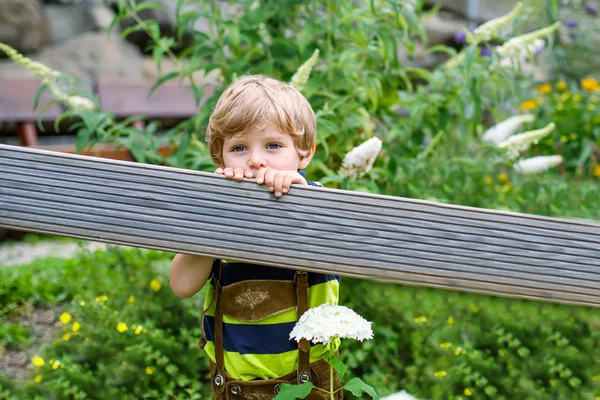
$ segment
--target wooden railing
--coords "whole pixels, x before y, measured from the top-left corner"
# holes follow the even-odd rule
[[[441,204],[425,201],[313,187],[297,186],[279,200],[274,200],[265,188],[253,182],[235,182],[215,174],[0,145],[0,226],[154,249],[207,255],[280,267],[406,284],[597,307],[600,303],[600,224]]]

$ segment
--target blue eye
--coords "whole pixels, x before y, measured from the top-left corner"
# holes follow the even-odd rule
[[[240,146],[236,146],[231,149],[232,152],[241,152],[245,151],[245,146],[239,145]]]
[[[283,147],[278,143],[270,143],[267,145],[267,149],[277,149]]]

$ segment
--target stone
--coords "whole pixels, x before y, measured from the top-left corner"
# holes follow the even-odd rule
[[[34,60],[38,61],[62,73],[70,75],[78,79],[78,88],[93,93],[95,82],[99,77],[124,78],[136,79],[143,77],[143,57],[135,46],[123,41],[116,32],[108,38],[106,32],[88,32],[56,45],[47,47],[42,51],[30,57]],[[7,77],[30,77],[30,72],[8,60],[0,63],[0,76]]]
[[[50,27],[51,43],[55,44],[60,43],[84,33],[95,31],[107,31],[112,21],[116,16],[113,10],[99,3],[71,3],[67,4],[54,4],[45,6],[48,17]]]
[[[516,5],[516,2],[503,2],[488,0],[426,0],[425,3],[430,6],[440,5],[443,10],[451,12],[478,24],[497,18],[506,14]],[[472,4],[472,11],[468,9],[470,4]]]
[[[428,45],[432,46],[440,44],[452,44],[457,33],[464,31],[464,29],[468,27],[468,21],[455,15],[453,13],[445,11],[440,11],[428,19],[425,24],[425,29],[427,33]]]
[[[49,29],[47,16],[42,2],[38,0],[0,0],[0,41],[13,47],[22,53],[30,53],[38,50],[48,43],[49,37]],[[4,53],[0,52],[0,57],[5,58]]]

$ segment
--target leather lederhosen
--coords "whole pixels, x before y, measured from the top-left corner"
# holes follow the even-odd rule
[[[220,259],[213,277],[214,301],[216,305],[214,323],[214,336],[215,362],[211,362],[212,400],[264,400],[271,399],[278,393],[282,383],[294,384],[311,381],[314,386],[330,391],[330,365],[323,359],[310,364],[310,342],[303,338],[298,344],[298,370],[274,379],[245,381],[232,378],[225,370],[223,340],[223,315],[247,321],[257,321],[293,309],[297,309],[297,320],[308,308],[308,274],[304,272],[296,272],[293,281],[287,280],[246,280],[221,287],[222,266]],[[330,394],[313,388],[306,400],[330,400]],[[340,389],[340,384],[338,374],[334,370],[334,390]],[[343,398],[341,390],[333,397],[338,400]],[[201,348],[206,341],[202,338]]]

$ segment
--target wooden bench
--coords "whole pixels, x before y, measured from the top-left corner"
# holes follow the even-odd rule
[[[193,116],[214,93],[216,86],[210,85],[206,87],[200,104],[196,105],[192,88],[172,82],[168,82],[162,85],[148,98],[150,90],[154,82],[145,80],[101,79],[97,81],[96,92],[103,109],[112,113],[121,120],[135,115],[141,115],[150,120],[183,120]],[[41,96],[38,108],[33,109],[35,95],[42,82],[38,79],[30,78],[24,79],[0,78],[0,121],[15,123],[20,145],[68,153],[75,153],[75,145],[62,145],[40,146],[36,124],[41,110],[51,99],[51,94],[47,91]],[[82,154],[108,158],[126,160],[132,160],[130,152],[126,149],[115,149],[113,145],[99,144]],[[65,110],[61,105],[53,105],[42,117],[43,122],[52,122]],[[144,118],[133,122],[134,128],[143,129],[145,124]],[[167,148],[164,152],[170,152]]]

